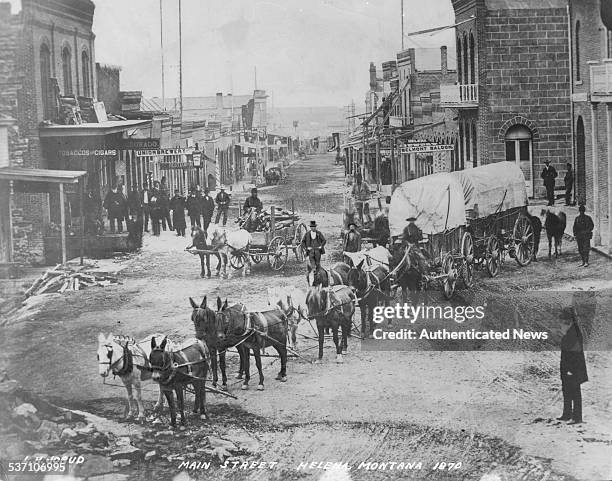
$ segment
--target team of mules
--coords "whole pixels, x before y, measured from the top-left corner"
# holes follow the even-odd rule
[[[211,277],[210,260],[211,255],[215,256],[217,260],[216,276],[222,275],[223,277],[227,277],[227,267],[230,255],[247,250],[252,243],[252,236],[247,230],[242,229],[231,231],[219,226],[214,227],[208,232],[197,226],[192,230],[192,245],[186,248],[186,250],[193,248],[197,250],[200,258],[201,270],[200,277]],[[245,264],[242,272],[244,276],[250,273],[251,265],[251,259],[249,255],[242,255]]]

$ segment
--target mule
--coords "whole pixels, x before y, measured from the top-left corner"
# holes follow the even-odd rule
[[[268,287],[267,291],[268,297],[268,305],[277,307],[286,315],[288,322],[288,328],[287,343],[290,348],[295,349],[297,345],[297,330],[299,326],[299,322],[303,319],[308,319],[308,312],[305,301],[305,292],[292,286],[287,287],[289,288]]]
[[[548,209],[543,209],[540,214],[545,217],[544,227],[547,235],[549,248],[548,257],[551,258],[552,244],[554,238],[555,254],[555,258],[558,258],[561,253],[561,249],[562,241],[566,226],[566,215],[562,212],[555,214]]]
[[[119,377],[126,388],[127,394],[128,410],[125,419],[131,419],[136,415],[138,420],[143,420],[145,416],[145,411],[142,401],[142,384],[147,381],[151,381],[152,375],[149,369],[150,336],[141,341],[137,342],[130,337],[99,333],[98,340],[97,356],[100,376],[105,378],[112,374]],[[154,411],[162,410],[163,405],[163,397],[160,389]],[[153,334],[158,337],[162,334]]]
[[[276,379],[284,383],[287,379],[286,369],[287,359],[287,350],[286,346],[288,327],[287,319],[283,312],[278,309],[262,312],[248,312],[245,305],[239,303],[229,307],[227,300],[223,302],[217,297],[217,311],[219,331],[218,336],[226,346],[236,346],[240,357],[240,368],[237,378],[243,380],[241,390],[248,389],[250,378],[250,351],[253,351],[259,376],[259,383],[256,390],[264,390],[264,376],[262,368],[260,350],[270,346],[274,347],[280,357],[281,367]]]
[[[428,270],[428,263],[425,257],[417,246],[410,244],[407,246],[397,245],[395,249],[391,260],[390,267],[394,274],[395,285],[402,290],[402,302],[407,304],[409,292],[412,305],[417,306],[420,302],[420,294],[425,274]]]
[[[205,401],[206,394],[205,383],[210,360],[206,345],[203,341],[196,341],[180,349],[171,351],[166,350],[167,342],[166,338],[158,345],[155,337],[151,337],[151,352],[149,356],[149,360],[152,372],[152,380],[158,383],[169,404],[171,417],[171,426],[176,428],[176,410],[173,393],[176,393],[178,407],[181,417],[181,424],[185,426],[186,422],[184,411],[184,399],[183,386],[192,384],[195,394],[194,413],[200,413],[200,419],[207,420]]]
[[[187,250],[193,247],[200,250],[212,251],[212,245],[208,243],[208,237],[207,232],[197,225],[192,230],[192,245],[186,248]],[[207,254],[202,252],[198,253],[200,259],[201,269],[200,277],[211,277],[210,260],[211,254]],[[217,259],[217,265],[216,276],[220,276],[221,262],[221,258],[218,252],[214,254]]]
[[[366,330],[369,325],[368,335],[372,336],[374,327],[373,320],[374,308],[380,305],[386,305],[390,295],[390,288],[389,269],[381,265],[365,270],[364,265],[365,260],[363,260],[356,266],[351,268],[348,275],[348,285],[354,288],[359,299],[358,304],[360,308],[361,320],[361,333],[362,337],[366,336]]]
[[[336,286],[324,288],[317,286],[308,288],[306,296],[306,304],[308,308],[309,316],[315,318],[317,327],[319,348],[317,363],[321,363],[323,356],[324,330],[329,327],[332,331],[333,339],[336,349],[336,363],[343,363],[342,353],[347,351],[348,345],[348,335],[350,332],[355,309],[354,303],[355,295],[351,287],[345,286]],[[338,330],[340,326],[342,329],[342,339],[339,343]]]
[[[307,275],[307,282],[308,286],[312,287],[316,286],[327,287],[335,285],[347,285],[348,278],[348,274],[350,267],[349,265],[343,262],[337,262],[329,268],[329,271],[321,267],[317,269],[309,271]]]
[[[189,299],[192,309],[191,319],[195,330],[195,337],[205,342],[209,351],[211,359],[211,367],[213,379],[212,382],[213,387],[217,387],[218,383],[218,367],[220,368],[222,379],[222,383],[221,390],[228,391],[226,369],[226,361],[225,348],[218,336],[217,319],[215,311],[207,307],[207,300],[206,295],[199,306],[191,297]]]
[[[222,276],[227,278],[227,265],[229,261],[229,256],[233,253],[240,256],[240,251],[247,250],[252,243],[252,237],[250,233],[244,229],[240,229],[236,231],[229,231],[222,227],[216,226],[212,233],[211,245],[214,250],[218,252],[223,271]],[[251,268],[251,260],[250,256],[245,254],[242,257],[244,261],[243,276],[249,275]]]

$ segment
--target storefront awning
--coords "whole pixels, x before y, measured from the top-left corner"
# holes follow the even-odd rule
[[[87,123],[72,125],[49,125],[41,126],[39,130],[39,134],[41,138],[72,136],[88,136],[105,135],[123,132],[137,127],[142,127],[151,123],[151,120],[128,120],[124,121],[110,121],[98,123]]]
[[[86,175],[87,171],[58,170],[36,169],[12,167],[6,167],[4,168],[0,168],[0,180],[24,181],[31,182],[66,183],[78,183],[80,178]]]

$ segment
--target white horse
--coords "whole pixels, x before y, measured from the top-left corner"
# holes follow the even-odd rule
[[[247,252],[252,242],[252,236],[248,231],[241,229],[234,231],[230,231],[217,225],[208,236],[212,237],[210,242],[213,249],[217,251],[221,257],[223,268],[222,276],[227,278],[227,266],[230,255],[239,253],[239,251],[247,251],[241,256],[244,262],[243,277],[250,273],[251,265],[251,259]]]
[[[97,353],[100,377],[106,378],[111,374],[119,377],[126,388],[129,408],[126,418],[132,418],[137,412],[137,419],[142,421],[145,417],[145,412],[141,397],[142,382],[152,380],[152,373],[149,368],[149,356],[151,352],[151,337],[165,337],[156,333],[138,342],[127,336],[116,335],[99,333]],[[161,390],[154,408],[155,412],[163,407],[163,397]],[[132,392],[135,391],[135,400]]]
[[[351,259],[354,266],[357,266],[361,261],[365,261],[363,266],[363,270],[366,271],[372,270],[379,266],[382,266],[388,270],[392,256],[389,250],[383,246],[378,246],[368,250],[364,250],[357,252],[343,252],[344,255]]]
[[[288,321],[288,330],[287,341],[290,348],[295,349],[297,342],[296,334],[300,320],[304,319],[308,319],[308,310],[306,304],[306,292],[293,286],[286,287],[268,287],[267,291],[268,297],[268,305],[279,307],[287,317]]]

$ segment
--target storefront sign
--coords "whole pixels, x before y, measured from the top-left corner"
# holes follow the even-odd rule
[[[61,150],[57,152],[60,157],[113,157],[117,156],[117,149],[105,148],[96,148],[94,149],[85,149],[65,150]]]
[[[136,157],[151,156],[155,156],[176,155],[189,155],[193,153],[193,149],[189,148],[190,149],[184,149],[179,148],[175,149],[168,149],[146,150],[136,150]]]
[[[402,148],[401,152],[410,154],[411,153],[426,153],[431,152],[450,151],[454,150],[454,145],[436,144],[432,144],[430,145],[408,145]]]
[[[159,163],[159,168],[164,170],[181,169],[188,169],[192,167],[192,164],[189,162],[171,162],[163,161]]]
[[[121,149],[132,150],[158,149],[159,149],[160,145],[160,139],[121,139],[119,145]]]

